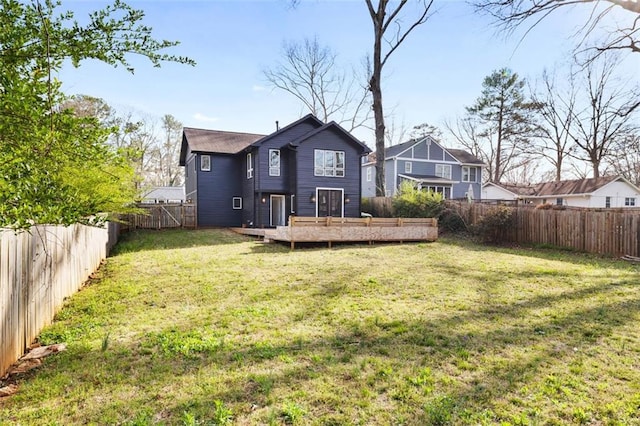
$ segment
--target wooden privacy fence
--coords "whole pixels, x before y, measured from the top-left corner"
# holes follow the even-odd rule
[[[124,229],[155,229],[178,228],[196,228],[197,224],[196,217],[196,204],[138,204],[136,207],[144,213],[127,215],[121,218],[124,222]]]
[[[393,197],[369,197],[363,199],[362,208],[363,212],[365,212],[377,217],[389,218],[393,216]]]
[[[26,348],[34,341],[43,327],[51,323],[55,314],[62,305],[65,298],[76,292],[107,256],[111,247],[117,242],[118,224],[109,223],[101,228],[82,225],[62,226],[33,226],[29,232],[24,231],[16,234],[13,230],[0,229],[0,377],[24,353]]]
[[[640,210],[620,209],[537,209],[531,206],[507,207],[513,211],[514,226],[504,233],[504,237],[511,242],[530,244],[546,244],[575,249],[580,251],[618,256],[625,255],[640,256]],[[451,201],[446,204],[456,210],[468,225],[477,224],[482,217],[490,213],[496,206],[477,203],[455,202]]]

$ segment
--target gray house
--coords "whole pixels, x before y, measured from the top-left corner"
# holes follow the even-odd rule
[[[474,156],[464,150],[444,148],[434,139],[428,136],[423,138],[408,141],[385,149],[385,176],[386,196],[394,196],[397,192],[401,182],[407,180],[414,182],[421,188],[432,190],[443,194],[445,199],[467,198],[480,199],[481,195],[481,185],[484,163]],[[372,197],[376,195],[375,178],[375,152],[361,166],[362,179],[363,183],[362,192],[362,197]]]
[[[359,217],[361,181],[360,166],[362,157],[370,152],[369,148],[334,122],[324,123],[311,114],[269,135],[263,135],[188,128],[184,128],[179,164],[185,167],[186,201],[196,203],[198,227],[226,226],[273,227],[286,224],[288,215],[316,216]]]

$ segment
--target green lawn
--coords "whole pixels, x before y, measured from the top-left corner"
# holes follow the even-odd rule
[[[41,338],[43,343],[66,342],[69,350],[46,359],[45,365],[19,378],[20,393],[0,401],[0,424],[239,424],[390,425],[499,424],[506,425],[593,424],[640,425],[640,268],[636,265],[584,255],[548,250],[489,248],[462,241],[444,239],[426,244],[341,245],[332,249],[308,247],[291,251],[285,245],[268,245],[222,230],[139,232],[126,236],[93,282],[70,300]]]

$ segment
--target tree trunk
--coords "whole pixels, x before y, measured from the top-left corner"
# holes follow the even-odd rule
[[[494,182],[500,183],[502,176],[502,147],[503,131],[503,127],[504,97],[504,93],[501,93],[501,99],[499,109],[498,125],[497,138],[496,157],[495,162],[495,171]]]
[[[372,70],[372,74],[369,83],[369,89],[372,94],[372,106],[374,113],[375,130],[376,168],[376,175],[375,179],[377,196],[386,196],[385,173],[384,167],[385,165],[385,128],[382,99],[381,80],[382,61],[381,57],[382,51],[383,25],[386,5],[381,3],[375,16],[372,16],[374,27],[374,44]]]

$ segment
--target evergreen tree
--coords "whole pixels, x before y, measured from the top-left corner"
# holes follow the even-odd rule
[[[536,106],[525,99],[524,91],[525,81],[507,67],[493,72],[485,78],[482,85],[483,89],[481,95],[472,106],[466,108],[469,118],[478,126],[475,132],[483,142],[480,147],[475,146],[488,166],[490,172],[489,181],[500,182],[508,172],[516,168],[528,160],[526,152],[534,131],[533,113]]]

